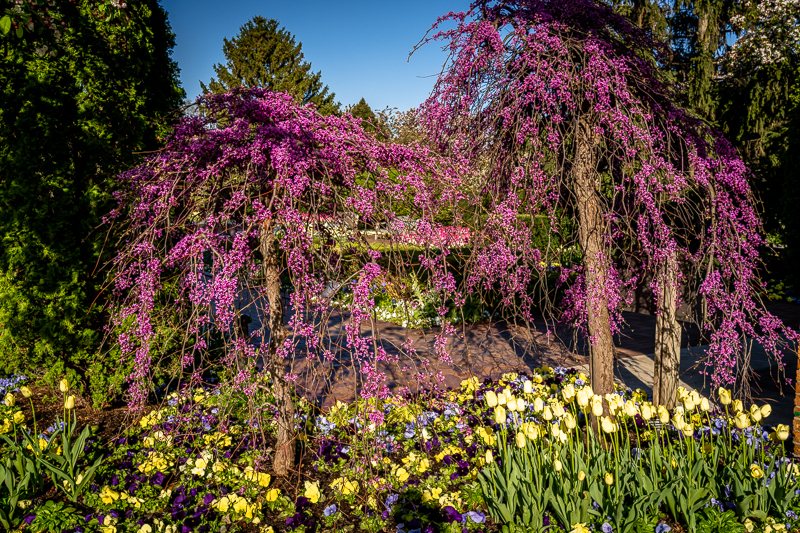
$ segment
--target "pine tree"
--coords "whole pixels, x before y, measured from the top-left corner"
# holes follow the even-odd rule
[[[287,92],[294,95],[300,104],[313,103],[324,116],[339,112],[339,104],[334,101],[335,94],[330,92],[328,86],[322,83],[320,72],[312,72],[310,63],[305,62],[301,43],[296,43],[295,37],[284,28],[280,28],[277,20],[256,16],[241,27],[238,35],[232,39],[224,39],[223,51],[227,60],[226,64],[215,64],[214,68],[217,78],[212,78],[207,85],[201,82],[203,93],[211,92],[217,94],[227,92],[238,86],[269,88],[277,92]]]
[[[380,140],[385,140],[389,138],[389,133],[386,128],[381,122],[380,118],[376,115],[364,98],[362,97],[357,104],[348,106],[345,111],[351,115],[362,119],[362,126],[364,130],[374,135]]]

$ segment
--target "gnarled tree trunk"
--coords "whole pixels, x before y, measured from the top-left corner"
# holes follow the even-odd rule
[[[657,277],[660,288],[657,304],[656,335],[654,367],[653,401],[654,405],[663,405],[670,410],[677,404],[677,390],[680,372],[680,355],[681,325],[677,322],[676,311],[677,270],[678,266],[676,257],[670,257],[659,266]]]
[[[591,339],[590,346],[590,374],[594,393],[602,395],[613,392],[613,371],[614,349],[605,289],[609,260],[604,241],[607,231],[603,215],[604,211],[600,196],[599,178],[597,172],[597,159],[600,137],[594,130],[592,121],[584,117],[577,121],[575,134],[576,138],[576,148],[572,174],[577,204],[580,244],[583,254],[583,264],[587,295],[588,331]]]
[[[269,371],[278,412],[277,417],[277,441],[273,466],[275,473],[283,476],[293,469],[295,460],[294,421],[295,409],[291,395],[291,389],[284,377],[285,371],[282,359],[277,354],[278,348],[283,345],[288,333],[283,323],[283,309],[280,290],[280,263],[274,231],[274,222],[270,219],[263,224],[260,247],[264,260],[264,269],[266,288],[266,294],[269,306],[269,315],[268,326],[270,331],[269,348]]]

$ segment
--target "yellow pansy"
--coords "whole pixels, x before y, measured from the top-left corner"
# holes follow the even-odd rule
[[[306,481],[304,495],[310,502],[314,504],[318,503],[322,495],[320,491],[318,482],[313,482]]]

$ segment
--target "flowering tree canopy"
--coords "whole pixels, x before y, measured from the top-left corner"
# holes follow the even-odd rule
[[[668,285],[697,285],[705,310],[705,326],[711,330],[708,364],[712,366],[714,384],[733,383],[738,373],[746,372],[745,337],[756,338],[780,360],[782,338],[795,336],[758,304],[758,248],[764,242],[746,178],[747,171],[730,144],[674,104],[674,92],[658,71],[664,47],[603,3],[590,0],[563,2],[547,0],[477,1],[465,13],[451,13],[438,21],[456,23],[456,28],[440,31],[428,40],[444,40],[451,57],[421,113],[428,132],[443,150],[449,150],[479,178],[475,186],[500,238],[475,254],[486,268],[505,268],[521,294],[530,280],[567,251],[579,250],[580,263],[562,268],[561,282],[569,284],[558,311],[561,318],[587,330],[591,341],[592,381],[597,392],[611,392],[612,333],[617,330],[628,287],[650,274],[655,295],[663,294]],[[533,249],[520,212],[548,221],[553,238],[547,249]],[[675,296],[658,307],[673,307],[681,291],[671,291]]]
[[[363,373],[363,395],[368,398],[386,396],[388,389],[374,362],[391,357],[374,340],[361,336],[361,323],[372,316],[371,286],[386,270],[377,262],[382,253],[372,250],[347,215],[354,215],[367,227],[380,221],[396,223],[393,203],[401,203],[420,217],[415,233],[438,234],[431,214],[455,198],[458,173],[424,148],[380,143],[362,129],[360,120],[349,115],[322,117],[311,104],[300,108],[289,94],[241,88],[227,94],[200,97],[205,115],[183,119],[163,149],[146,163],[123,176],[129,185],[112,217],[127,222],[126,240],[116,263],[115,289],[121,301],[114,321],[123,358],[135,360],[131,391],[133,406],[143,405],[158,358],[170,360],[169,373],[200,372],[212,357],[233,371],[233,386],[248,394],[258,384],[252,371],[260,359],[266,362],[278,406],[278,444],[287,445],[295,428],[289,382],[296,377],[286,373],[285,360],[301,352],[309,359],[332,360],[339,352],[324,332],[334,293],[351,287],[354,301],[345,328],[345,348]],[[260,347],[237,325],[240,319],[236,301],[242,291],[251,289],[257,312],[265,316]],[[293,452],[278,450],[275,470],[284,474],[293,462]],[[285,318],[280,286],[291,287],[290,311]]]

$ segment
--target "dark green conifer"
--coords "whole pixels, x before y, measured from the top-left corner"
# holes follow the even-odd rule
[[[328,86],[322,83],[320,72],[312,72],[310,63],[305,62],[301,43],[297,43],[294,36],[284,28],[280,28],[277,20],[256,16],[241,27],[238,35],[232,39],[224,39],[223,50],[227,61],[225,65],[215,63],[214,68],[217,77],[211,79],[208,85],[201,82],[203,92],[223,93],[237,86],[253,86],[269,88],[278,92],[287,92],[296,96],[300,103],[314,103],[322,115],[339,112],[339,104],[334,101],[335,94],[330,92]]]

